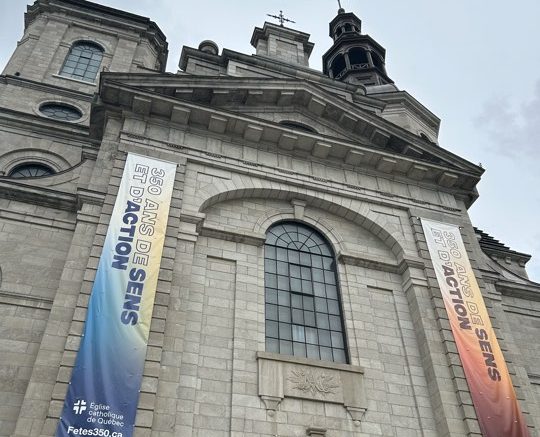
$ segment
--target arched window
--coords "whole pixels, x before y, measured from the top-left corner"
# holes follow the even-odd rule
[[[349,51],[349,58],[351,65],[355,65],[361,67],[368,66],[368,59],[366,51],[362,48],[357,47],[353,48]]]
[[[268,229],[265,245],[265,283],[266,351],[291,355],[345,363],[347,359],[339,290],[337,280],[335,256],[330,246],[318,232],[303,224],[295,222],[281,222]]]
[[[35,163],[26,163],[18,165],[9,172],[8,176],[12,178],[21,178],[34,177],[47,176],[55,173],[53,169],[43,164]]]
[[[371,52],[371,54],[375,67],[379,68],[379,69],[384,71],[384,63],[381,57],[377,54],[373,52]]]
[[[302,123],[288,120],[283,120],[278,123],[284,126],[312,133],[317,133],[317,131],[313,128],[309,126]]]
[[[334,78],[338,78],[342,72],[346,69],[346,64],[344,56],[340,54],[336,56],[332,62],[331,69]]]
[[[80,41],[73,44],[60,72],[61,75],[68,76],[77,79],[90,82],[94,82],[101,64],[103,55],[103,50],[101,47],[94,43],[86,41]]]

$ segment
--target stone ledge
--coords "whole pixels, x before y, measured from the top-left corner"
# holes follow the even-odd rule
[[[364,370],[358,366],[307,359],[266,352],[257,352],[258,368],[258,393],[270,415],[273,416],[278,408],[280,403],[285,397],[337,404],[341,404],[348,411],[356,425],[359,424],[367,408],[363,378]]]
[[[199,228],[200,235],[209,237],[213,237],[234,242],[259,246],[263,246],[266,240],[266,235],[257,233],[256,232],[240,231],[235,228],[231,228],[214,225],[205,224]]]

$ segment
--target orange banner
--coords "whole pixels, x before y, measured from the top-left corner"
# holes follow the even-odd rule
[[[504,358],[489,318],[486,307],[468,258],[458,226],[421,219],[429,251],[440,287],[451,326],[479,422],[483,437],[530,437],[525,421],[522,415]]]

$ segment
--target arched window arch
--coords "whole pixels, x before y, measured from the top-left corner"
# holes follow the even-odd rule
[[[86,41],[78,41],[73,44],[68,55],[67,56],[60,72],[61,75],[66,76],[85,81],[94,82],[97,76],[103,57],[103,49],[98,45],[92,42]]]
[[[12,178],[19,178],[38,177],[51,175],[56,172],[50,167],[44,164],[38,163],[24,163],[16,166],[9,172],[8,176]]]
[[[296,222],[279,222],[268,229],[265,245],[265,285],[266,351],[290,355],[346,363],[347,357],[335,258],[331,247],[321,234],[309,226]]]

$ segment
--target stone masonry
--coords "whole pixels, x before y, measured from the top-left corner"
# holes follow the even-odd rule
[[[257,55],[245,55],[204,41],[199,48],[183,47],[178,74],[164,73],[168,46],[158,26],[149,19],[82,0],[37,0],[26,13],[24,34],[0,78],[0,418],[0,437],[54,437],[83,331],[91,290],[128,152],[177,163],[177,168],[134,432],[135,437],[315,436],[338,437],[481,437],[481,432],[419,219],[423,217],[460,226],[463,239],[505,357],[531,437],[540,435],[540,285],[527,279],[525,266],[528,256],[492,242],[473,228],[467,210],[477,197],[476,187],[483,170],[437,145],[439,118],[391,82],[383,67],[365,63],[378,84],[363,83],[350,54],[338,80],[308,67],[312,46],[306,33],[268,23],[255,29],[252,40]],[[269,226],[282,221],[303,222],[323,235],[335,253],[348,363],[338,363],[266,351],[264,243]],[[102,66],[93,83],[62,75],[64,61],[74,43],[83,39],[103,47]],[[39,108],[50,102],[75,108],[82,115],[72,122],[47,117]],[[15,178],[12,171],[28,163],[47,166],[51,175]],[[383,48],[357,31],[362,49],[385,53]],[[300,385],[301,378],[332,381],[327,387]],[[331,58],[329,69],[336,78],[337,58]]]

